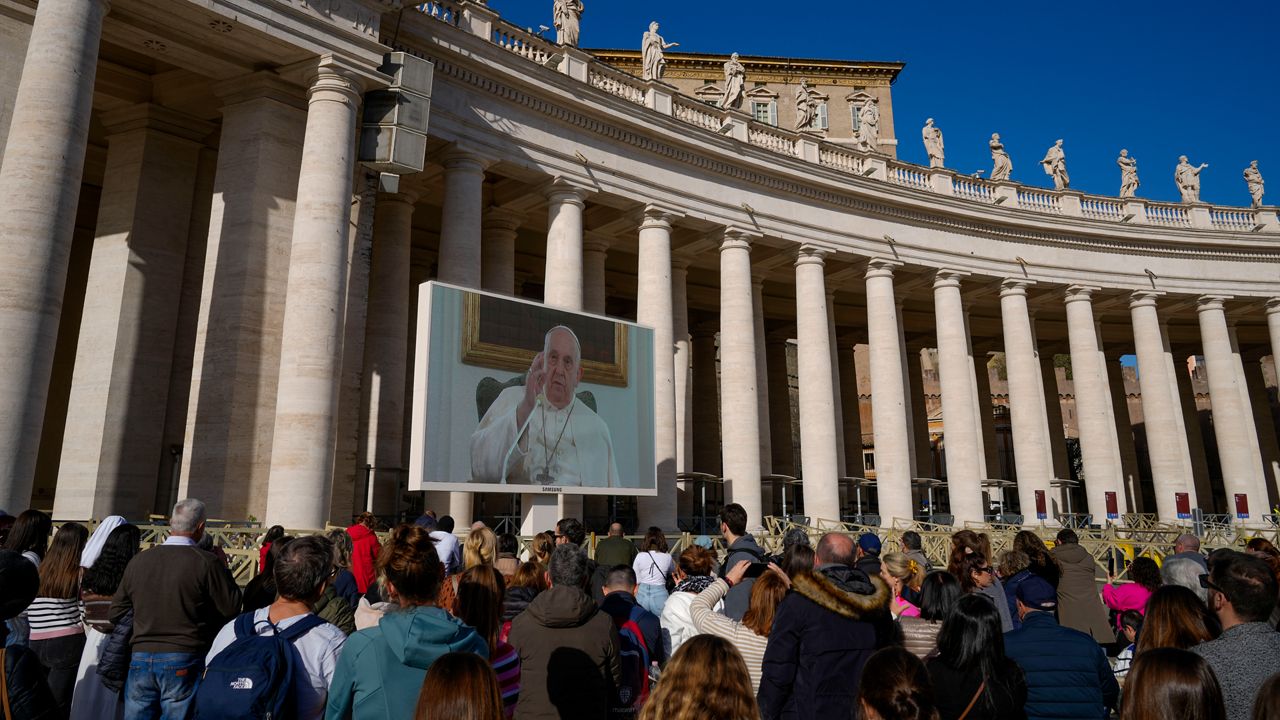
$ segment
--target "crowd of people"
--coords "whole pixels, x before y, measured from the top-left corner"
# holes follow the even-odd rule
[[[968,529],[956,532],[936,569],[910,530],[888,548],[877,534],[788,532],[779,554],[769,555],[749,533],[746,511],[731,503],[720,514],[723,561],[703,542],[673,555],[661,529],[650,528],[637,548],[616,523],[589,558],[582,523],[567,517],[521,552],[518,539],[478,524],[459,534],[451,518],[428,513],[379,537],[375,517],[362,514],[351,527],[297,538],[274,526],[264,535],[255,578],[242,590],[205,530],[205,506],[191,498],[174,506],[165,542],[140,552],[141,530],[118,516],[107,518],[92,531],[33,510],[0,518],[0,617],[5,621],[1,694],[5,719],[238,718],[495,720],[637,717],[648,720],[858,717],[864,720],[978,720],[982,718],[1106,718],[1116,712],[1122,720],[1280,720],[1280,635],[1276,630],[1280,552],[1265,539],[1203,555],[1196,537],[1184,534],[1161,564],[1142,556],[1098,589],[1096,560],[1069,528],[1059,532],[1052,547],[1027,530],[996,556],[989,536]]]

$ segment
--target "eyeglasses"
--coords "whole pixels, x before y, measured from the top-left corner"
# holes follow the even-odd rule
[[[1211,581],[1208,574],[1201,574],[1199,577],[1200,584],[1202,588],[1211,589],[1220,592],[1223,590]]]
[[[989,574],[993,573],[993,569],[990,565],[989,566],[976,568],[976,572],[982,573]]]

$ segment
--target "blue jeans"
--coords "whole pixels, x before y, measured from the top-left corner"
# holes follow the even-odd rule
[[[171,653],[133,652],[131,658],[125,689],[125,720],[187,720],[193,705],[196,690],[204,668],[202,655],[190,653]]]
[[[665,585],[642,584],[639,585],[639,590],[637,596],[637,602],[643,608],[656,616],[661,617],[663,609],[668,598],[668,594]]]

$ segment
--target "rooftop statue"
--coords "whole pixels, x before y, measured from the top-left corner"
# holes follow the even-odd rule
[[[1251,198],[1251,207],[1256,208],[1261,207],[1264,193],[1264,180],[1258,168],[1258,164],[1257,160],[1252,160],[1248,168],[1244,170],[1243,176],[1248,188]]]
[[[721,103],[722,108],[740,109],[744,101],[745,68],[739,61],[739,56],[736,52],[731,55],[729,60],[725,62],[723,67],[725,87]]]
[[[1121,185],[1119,195],[1122,198],[1132,198],[1140,184],[1137,172],[1137,163],[1135,158],[1129,157],[1127,149],[1122,149],[1116,162],[1121,169]]]
[[[943,135],[941,129],[935,126],[933,118],[928,118],[922,130],[923,140],[931,168],[943,168],[945,159]]]
[[[795,92],[796,112],[796,130],[808,130],[813,129],[817,118],[819,104],[816,91],[809,83],[807,79],[801,79]]]
[[[873,152],[879,152],[878,145],[879,130],[878,126],[880,115],[877,98],[871,98],[869,102],[865,102],[859,112],[859,120],[858,141],[861,149]]]
[[[557,31],[557,44],[577,47],[579,42],[580,19],[584,9],[582,0],[555,0],[553,9],[554,25]]]
[[[1004,146],[1000,141],[1000,137],[998,133],[993,133],[989,144],[993,160],[993,168],[989,179],[996,181],[1006,181],[1010,179],[1012,171],[1012,163],[1009,154],[1005,151]]]
[[[1065,162],[1065,154],[1062,148],[1063,140],[1059,139],[1050,147],[1041,163],[1046,174],[1052,176],[1055,190],[1061,190],[1069,188],[1069,177]]]
[[[1203,163],[1198,167],[1193,167],[1188,161],[1187,155],[1179,156],[1179,163],[1175,170],[1175,180],[1181,194],[1181,202],[1186,203],[1200,203],[1200,174],[1203,169],[1208,167],[1208,163]]]
[[[677,47],[680,43],[666,43],[658,33],[659,23],[655,21],[650,23],[648,31],[643,35],[642,46],[643,71],[642,78],[646,80],[652,80],[661,79],[666,62],[664,56],[665,49]]]

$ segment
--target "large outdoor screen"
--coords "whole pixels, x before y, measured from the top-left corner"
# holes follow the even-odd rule
[[[420,285],[413,395],[410,489],[538,493],[656,495],[654,428],[653,330],[605,317],[555,309],[529,301],[454,287],[433,281]]]

